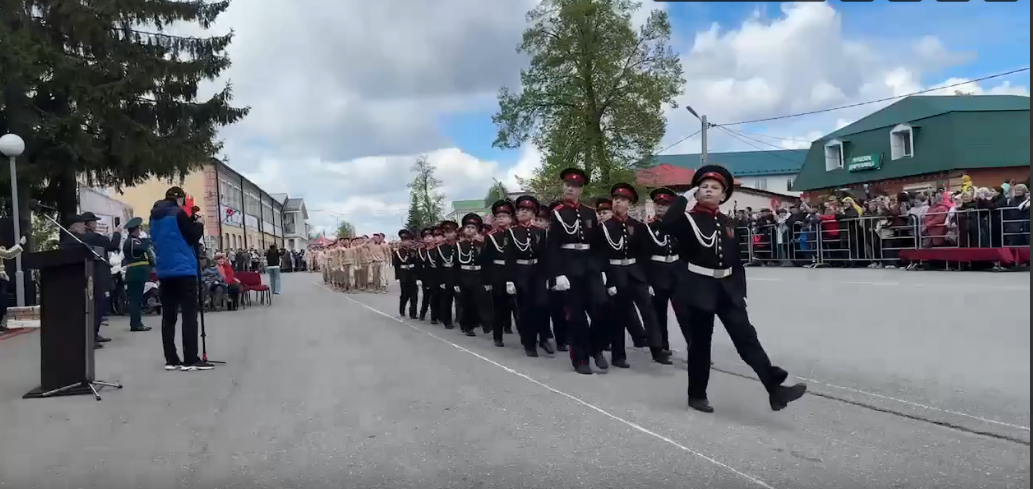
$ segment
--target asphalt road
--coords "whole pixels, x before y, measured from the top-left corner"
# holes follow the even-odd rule
[[[209,372],[164,372],[158,331],[130,334],[124,321],[114,320],[105,332],[115,340],[98,353],[98,378],[125,382],[125,390],[107,392],[102,403],[87,397],[20,400],[38,379],[38,334],[28,334],[0,341],[0,487],[105,489],[185,487],[254,488],[332,487],[402,489],[473,488],[527,489],[552,488],[911,488],[1029,488],[1029,445],[824,397],[809,395],[783,412],[771,412],[758,382],[734,375],[715,373],[709,393],[718,411],[710,416],[685,409],[683,369],[650,364],[646,352],[632,352],[633,369],[589,377],[573,374],[565,357],[526,359],[513,339],[501,350],[484,337],[468,338],[432,325],[393,318],[394,295],[343,295],[316,285],[317,275],[298,273],[285,276],[285,291],[272,307],[206,315],[211,356],[229,364]],[[965,312],[920,310],[925,301],[957,306],[959,295],[917,300],[908,287],[832,285],[829,277],[785,273],[794,271],[751,270],[751,311],[773,356],[796,373],[889,393],[900,383],[939,379],[965,369],[957,364],[906,377],[885,363],[896,353],[906,356],[897,367],[912,369],[952,352],[914,354],[908,344],[924,332],[901,333],[885,322],[872,326],[859,317],[878,310],[897,310],[903,320],[931,315],[935,349],[950,345],[989,348],[999,343],[1004,350],[971,353],[968,361],[978,368],[1003,368],[1015,384],[1028,383],[1028,341],[988,338],[990,325],[1009,322],[997,306],[1016,309],[1028,340],[1028,302],[975,298]],[[716,367],[732,371],[740,361],[719,345]],[[876,309],[866,300],[885,299],[880,287],[906,297]],[[981,388],[1008,391],[1010,384],[998,378],[983,380]],[[936,388],[915,386],[916,397],[932,404]],[[1025,365],[1004,366],[1006,355],[1025,356]],[[988,398],[979,401],[1004,413],[1013,412]],[[971,335],[955,319],[975,319]],[[968,373],[956,382],[978,382],[980,375]],[[808,295],[824,304],[791,303]],[[829,349],[802,359],[794,356],[813,349]],[[871,338],[887,338],[895,330],[893,346]],[[952,273],[933,285],[963,277]],[[1019,399],[1019,391],[1003,395],[1002,399]]]

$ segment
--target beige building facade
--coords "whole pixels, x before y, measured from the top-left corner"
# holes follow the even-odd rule
[[[205,234],[204,239],[206,247],[211,250],[264,249],[275,243],[278,247],[284,247],[283,218],[283,204],[255,184],[220,161],[214,160],[179,180],[171,180],[154,178],[132,187],[124,188],[121,192],[111,191],[109,195],[131,206],[136,217],[141,217],[146,222],[154,202],[162,198],[166,190],[173,185],[181,186],[186,193],[188,202],[200,208],[204,219]]]

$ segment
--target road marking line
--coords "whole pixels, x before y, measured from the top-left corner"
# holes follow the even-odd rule
[[[964,417],[990,424],[1026,431],[1030,431],[1029,427],[999,421],[961,412],[940,408],[906,400],[848,387],[827,383],[819,380],[797,376],[793,376],[799,379],[812,384],[818,384],[827,387],[846,391],[895,402],[932,411],[936,411],[951,415]]]
[[[958,289],[956,285],[952,284],[936,283],[906,283],[891,281],[869,281],[835,280],[828,281],[822,280],[807,280],[791,278],[771,277],[747,277],[747,281],[758,282],[800,282],[830,284],[864,285],[881,286],[897,286],[923,288],[939,288]],[[1031,289],[1027,286],[992,285],[988,284],[978,287],[982,290],[1013,291],[1028,291]]]
[[[373,312],[433,338],[505,371],[566,398],[642,433],[652,437],[728,471],[764,489],[775,489],[774,487],[757,478],[697,451],[689,448],[669,438],[652,431],[638,424],[611,413],[580,398],[560,390],[468,349],[373,307],[346,295],[345,299]],[[313,282],[327,290],[332,290],[318,282]]]

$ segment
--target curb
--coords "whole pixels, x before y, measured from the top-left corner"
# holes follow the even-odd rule
[[[33,332],[38,330],[38,327],[27,327],[23,328],[10,328],[2,334],[0,334],[0,341],[8,340],[14,337]]]

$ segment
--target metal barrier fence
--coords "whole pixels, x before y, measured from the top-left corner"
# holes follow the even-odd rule
[[[900,254],[902,250],[961,248],[1028,248],[1030,244],[1030,216],[1028,206],[996,209],[952,209],[947,212],[927,212],[921,215],[844,217],[811,215],[792,223],[758,224],[738,228],[742,261],[748,264],[837,265],[863,267],[893,266],[901,262]]]

